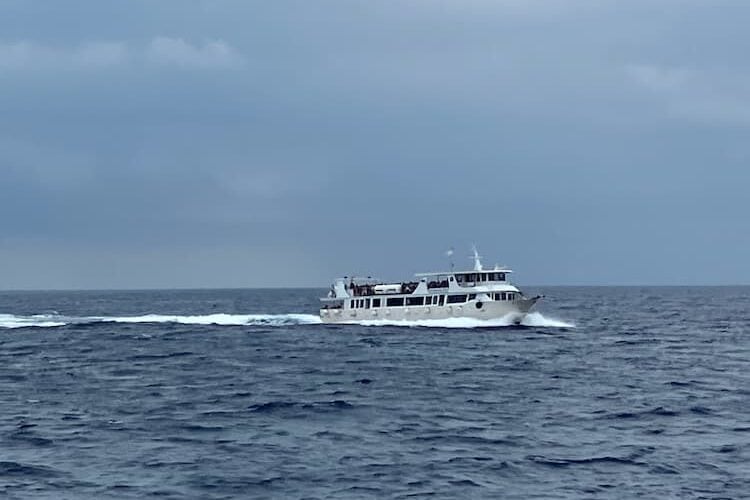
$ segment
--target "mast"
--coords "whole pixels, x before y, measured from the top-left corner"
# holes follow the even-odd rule
[[[474,271],[482,271],[483,269],[481,262],[481,257],[478,252],[476,245],[472,245],[473,256],[472,257],[474,261]]]

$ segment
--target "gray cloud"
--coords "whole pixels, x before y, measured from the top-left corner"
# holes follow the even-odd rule
[[[244,58],[237,50],[223,40],[218,39],[192,44],[181,38],[155,36],[145,47],[122,41],[103,41],[89,42],[70,47],[58,47],[27,40],[0,43],[0,70],[9,71],[39,70],[82,69],[104,68],[129,64],[141,65],[145,64],[166,65],[192,69],[221,69],[241,67],[244,63]]]
[[[738,73],[725,69],[712,72],[644,65],[632,65],[627,67],[627,71],[636,83],[663,98],[668,111],[678,116],[708,123],[736,123],[741,125],[750,124],[750,93],[748,85],[750,81],[750,74],[743,72]]]
[[[632,283],[747,282],[750,278],[738,255],[750,249],[743,214],[747,212],[748,65],[743,49],[750,6],[737,2],[662,1],[444,2],[252,2],[227,0],[206,2],[41,2],[9,1],[0,6],[0,177],[0,272],[4,287],[50,287],[324,285],[332,275],[353,273],[396,276],[443,266],[442,250],[477,243],[489,260],[516,266],[521,283]]]
[[[124,43],[118,42],[100,42],[88,43],[72,48],[62,48],[43,45],[23,40],[15,42],[0,44],[0,69],[7,71],[12,70],[35,69],[43,68],[56,69],[75,67],[80,68],[105,67],[124,63],[128,57],[128,51]]]
[[[180,38],[172,38],[160,36],[155,38],[150,42],[147,52],[147,57],[152,61],[158,64],[173,64],[181,67],[196,68],[227,68],[243,66],[244,58],[232,47],[222,40],[207,41],[201,45],[192,45]]]

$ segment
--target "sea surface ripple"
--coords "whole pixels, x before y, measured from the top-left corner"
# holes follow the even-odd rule
[[[388,325],[321,325],[315,317],[319,289],[96,292],[0,292],[0,498],[420,498],[748,498],[750,491],[750,288],[554,287],[527,291],[546,295],[536,318],[523,326],[464,328]]]

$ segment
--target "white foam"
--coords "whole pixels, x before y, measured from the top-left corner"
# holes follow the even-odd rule
[[[17,315],[0,314],[0,328],[45,327],[55,327],[78,323],[169,323],[193,325],[246,326],[260,325],[277,326],[315,324],[321,323],[319,316],[307,314],[264,314],[242,315],[220,313],[207,315],[171,315],[149,314],[137,316],[91,317],[67,317],[56,315],[15,316]]]
[[[536,327],[565,328],[576,328],[575,324],[566,322],[558,319],[550,318],[543,316],[540,312],[527,313],[520,324],[525,326]]]
[[[96,320],[103,322],[128,323],[169,323],[199,325],[240,326],[257,325],[268,325],[272,326],[316,324],[321,322],[319,316],[307,314],[263,314],[241,315],[219,313],[207,315],[165,315],[151,314],[139,316],[111,317],[96,318]]]
[[[57,315],[43,315],[21,316],[0,314],[0,328],[49,327],[56,327],[79,323],[122,323],[129,324],[152,323],[168,323],[192,325],[243,326],[280,326],[321,324],[320,316],[309,314],[254,314],[244,315],[217,313],[206,315],[171,315],[149,314],[134,316],[92,317],[69,317]],[[354,321],[349,323],[365,326],[388,326],[454,328],[464,329],[511,326],[518,323],[518,314],[510,314],[501,318],[486,320],[467,318],[432,319],[414,320],[374,320]],[[545,328],[575,328],[574,324],[552,318],[548,318],[537,312],[524,315],[519,322],[523,326]]]
[[[4,314],[0,314],[0,328],[10,328],[39,327],[55,327],[67,325],[65,322],[53,319],[53,317],[46,315],[19,316]]]
[[[393,326],[416,327],[451,328],[465,329],[495,327],[506,327],[519,324],[522,326],[535,327],[558,328],[575,328],[575,325],[555,319],[545,317],[540,313],[536,312],[524,315],[519,321],[519,314],[512,313],[500,318],[483,320],[484,319],[464,318],[430,319],[422,320],[368,320],[351,322],[357,324],[364,326]]]

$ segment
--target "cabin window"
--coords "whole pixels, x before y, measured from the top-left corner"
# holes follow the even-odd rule
[[[476,294],[469,294],[468,299],[469,300],[474,300],[476,298]]]
[[[365,308],[369,309],[370,307],[370,299],[368,298],[369,299],[365,299]]]
[[[505,273],[497,273],[496,276],[496,280],[499,281],[505,281],[506,275],[505,277]]]
[[[406,305],[409,306],[419,306],[424,305],[424,297],[407,297],[406,300]]]
[[[390,307],[399,306],[403,306],[404,304],[404,298],[402,297],[399,297],[395,298],[388,298],[386,302],[386,305]]]
[[[378,308],[380,307],[381,299],[379,298],[374,298],[376,299],[372,299],[372,307],[374,308]]]
[[[451,304],[456,303],[461,303],[466,302],[467,295],[449,295],[447,299],[447,303]]]
[[[355,302],[356,301],[352,300],[350,302],[350,308],[352,308],[352,310],[355,306],[355,304],[354,306]]]
[[[443,306],[444,302],[444,295],[440,295],[438,300],[438,304],[439,306]]]
[[[507,300],[511,301],[515,300],[515,294],[513,293],[508,293],[507,296]]]

